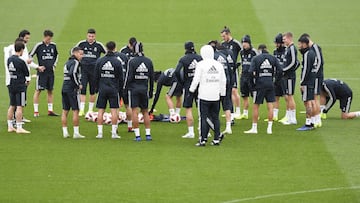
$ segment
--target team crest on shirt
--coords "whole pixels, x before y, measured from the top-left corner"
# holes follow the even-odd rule
[[[97,52],[97,47],[95,47],[94,50],[94,52]]]

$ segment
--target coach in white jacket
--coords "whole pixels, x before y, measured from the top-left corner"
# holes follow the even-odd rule
[[[224,70],[222,65],[214,59],[214,49],[210,45],[206,45],[201,48],[200,53],[203,59],[202,61],[198,62],[195,70],[195,74],[189,90],[194,93],[198,87],[198,93],[199,105],[198,105],[200,120],[200,139],[196,146],[204,146],[207,140],[207,136],[209,131],[209,127],[214,130],[215,135],[211,145],[219,145],[220,127],[219,115],[220,107],[220,96],[226,96],[226,78]]]

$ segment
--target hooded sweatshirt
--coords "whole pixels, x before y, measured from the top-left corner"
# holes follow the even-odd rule
[[[203,60],[197,63],[197,68],[196,66],[194,77],[190,87],[190,92],[195,92],[198,87],[198,98],[202,100],[209,101],[219,101],[221,96],[226,96],[226,78],[223,66],[218,62],[214,58],[214,50],[210,45],[206,45],[201,48],[200,53]]]

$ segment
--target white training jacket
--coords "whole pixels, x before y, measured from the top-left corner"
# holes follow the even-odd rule
[[[15,54],[15,51],[14,44],[12,44],[4,48],[4,54],[5,80],[5,84],[7,87],[10,83],[10,77],[9,72],[7,66],[7,61],[9,57]],[[29,65],[26,61],[30,58],[28,50],[26,45],[25,44],[25,48],[21,57],[20,58],[24,60],[27,65],[29,71],[30,73],[30,67],[36,69],[40,66],[38,65],[32,61]],[[30,81],[31,80],[31,76],[27,77],[26,76],[26,81]]]
[[[226,96],[226,78],[223,66],[218,62],[214,58],[214,49],[210,45],[206,45],[201,48],[200,53],[203,59],[203,60],[197,63],[193,80],[190,87],[190,92],[195,92],[198,87],[198,98],[202,100],[209,101],[219,101],[221,96]]]

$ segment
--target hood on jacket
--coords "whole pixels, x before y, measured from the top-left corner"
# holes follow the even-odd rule
[[[203,59],[214,59],[214,49],[209,45],[205,45],[201,47],[200,52],[201,55]]]

